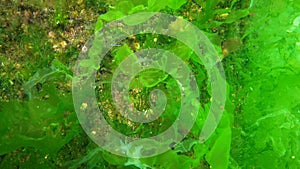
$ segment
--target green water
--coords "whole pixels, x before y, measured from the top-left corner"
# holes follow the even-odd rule
[[[0,2],[0,159],[0,168],[158,168],[182,169],[199,168],[246,168],[279,169],[286,168],[297,169],[300,165],[300,21],[300,1],[296,0],[285,1],[281,0],[268,1],[264,0],[181,0],[175,1],[139,0],[96,0],[43,2],[35,1],[13,1],[5,0]],[[142,72],[132,80],[129,86],[129,100],[136,109],[144,111],[152,107],[148,97],[154,88],[166,92],[167,105],[158,121],[142,124],[133,122],[121,116],[114,105],[112,96],[117,94],[110,91],[113,74],[121,62],[130,54],[147,48],[157,48],[169,51],[178,56],[194,74],[200,95],[200,106],[196,122],[182,141],[170,145],[170,151],[148,158],[132,158],[117,156],[105,150],[92,141],[80,124],[75,111],[72,96],[72,82],[74,67],[76,60],[86,41],[106,24],[121,17],[139,12],[161,12],[181,17],[193,24],[207,36],[218,54],[217,58],[223,66],[226,79],[226,104],[220,108],[224,111],[218,127],[206,141],[198,139],[213,100],[210,82],[214,81],[207,75],[204,64],[189,47],[173,38],[155,34],[141,34],[129,37],[118,43],[114,44],[97,69],[95,93],[98,105],[109,124],[117,131],[131,137],[145,138],[157,135],[163,132],[174,123],[179,112],[182,86],[171,76],[160,71],[153,70]],[[170,25],[165,25],[171,32],[179,31],[183,23],[175,19]],[[83,66],[95,68],[88,58]],[[89,106],[89,101],[81,105],[82,110]],[[194,106],[199,103],[189,103]],[[150,149],[152,145],[146,145]]]

